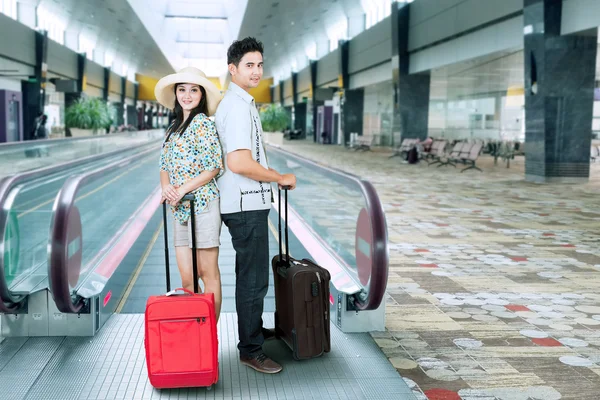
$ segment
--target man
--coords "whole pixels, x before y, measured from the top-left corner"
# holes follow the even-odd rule
[[[265,338],[271,338],[275,334],[270,330],[264,329],[262,325],[263,304],[268,288],[270,266],[268,216],[272,201],[271,182],[295,188],[297,178],[292,174],[280,174],[268,166],[262,139],[262,127],[254,99],[247,91],[258,86],[263,74],[263,45],[254,38],[247,38],[233,43],[228,50],[228,67],[231,78],[231,83],[214,116],[224,155],[224,173],[218,180],[221,197],[221,208],[222,220],[229,229],[236,254],[236,307],[238,318],[240,362],[262,373],[279,373],[283,368],[263,352],[262,347]]]

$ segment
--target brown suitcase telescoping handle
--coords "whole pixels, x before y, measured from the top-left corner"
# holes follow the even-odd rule
[[[195,222],[195,197],[193,193],[188,193],[183,197],[182,201],[190,201],[190,215],[191,225],[192,247],[193,272],[194,284],[194,293],[199,293],[199,288],[197,266],[197,257],[195,245],[196,241]],[[170,278],[169,255],[168,245],[167,218],[167,205],[166,199],[163,203],[163,218],[164,232],[165,254],[166,278],[166,282],[167,292],[171,292]]]
[[[288,191],[290,188],[290,186],[284,186],[278,190],[278,206],[279,216],[278,214],[279,222],[278,226],[279,228],[279,259],[281,266],[289,267],[289,260],[290,258],[289,253],[288,230]],[[281,190],[283,189],[285,193],[285,236],[286,254],[286,258],[285,262],[283,261],[282,246],[282,240],[281,217],[282,210],[281,207]]]

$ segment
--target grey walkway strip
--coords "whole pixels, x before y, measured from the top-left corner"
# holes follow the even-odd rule
[[[393,367],[386,359],[369,334],[344,334],[336,328],[332,329],[332,352],[319,358],[303,361],[294,361],[289,350],[281,341],[273,340],[265,344],[265,351],[284,366],[284,371],[275,375],[264,375],[239,364],[237,348],[237,318],[235,313],[225,313],[218,324],[220,349],[220,379],[213,389],[199,388],[157,391],[149,384],[145,362],[143,314],[115,314],[95,338],[30,338],[0,374],[0,384],[2,388],[2,399],[60,400],[69,399],[93,400],[144,399],[315,399],[369,399],[394,400],[415,399],[409,389]],[[273,326],[273,315],[264,313],[265,326]],[[4,344],[20,343],[18,338],[8,338]]]

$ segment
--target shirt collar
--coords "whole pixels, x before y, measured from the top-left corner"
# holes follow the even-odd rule
[[[239,86],[236,84],[230,81],[229,85],[228,90],[231,91],[239,96],[248,103],[252,105],[253,103],[254,105],[254,98],[247,92]]]

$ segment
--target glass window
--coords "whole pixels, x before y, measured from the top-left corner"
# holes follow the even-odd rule
[[[86,53],[87,58],[91,60],[93,60],[93,51],[95,46],[93,42],[83,34],[79,34],[79,52],[82,53]]]
[[[104,56],[104,66],[107,67],[112,67],[114,62],[114,54],[113,54],[106,52]]]
[[[1,13],[10,17],[13,19],[17,19],[17,0],[0,0],[0,13]]]
[[[0,0],[0,13],[2,13],[16,20],[17,18],[17,0]]]
[[[66,24],[58,17],[54,14],[50,12],[42,6],[38,6],[36,10],[37,16],[37,27],[48,32],[48,37],[62,45],[64,45],[65,41],[65,34]]]
[[[348,22],[346,17],[335,24],[331,25],[327,28],[327,33],[329,40],[330,46],[330,51],[337,49],[339,41],[347,38],[348,34]]]
[[[306,56],[311,60],[316,60],[317,58],[317,47],[316,42],[312,42],[305,48]]]

